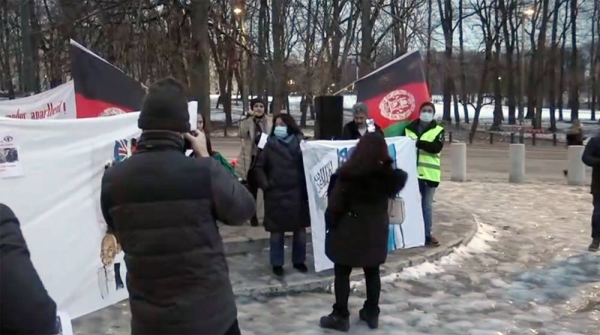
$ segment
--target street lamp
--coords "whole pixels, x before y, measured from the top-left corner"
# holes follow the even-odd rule
[[[521,63],[520,70],[521,84],[520,91],[521,89],[520,96],[521,96],[519,109],[518,114],[519,124],[523,124],[524,115],[525,85],[525,52],[524,48],[525,32],[525,20],[532,17],[535,13],[535,10],[531,8],[527,8],[523,10],[521,20],[522,18],[521,25]]]
[[[231,0],[232,10],[235,17],[238,22],[240,30],[241,42],[240,40],[241,45],[240,64],[239,68],[240,74],[241,83],[242,89],[242,105],[245,114],[249,111],[249,104],[248,100],[249,92],[248,76],[247,71],[247,65],[248,59],[246,51],[247,43],[246,39],[245,18],[245,0]]]

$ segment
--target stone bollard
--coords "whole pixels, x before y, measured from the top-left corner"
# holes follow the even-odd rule
[[[467,148],[466,143],[451,143],[451,181],[463,182],[466,181],[467,171]]]
[[[585,166],[582,160],[582,156],[585,146],[576,145],[568,146],[568,171],[567,180],[569,185],[582,186],[585,184]]]
[[[510,144],[509,149],[510,168],[509,177],[509,183],[520,183],[524,182],[525,178],[525,144]]]

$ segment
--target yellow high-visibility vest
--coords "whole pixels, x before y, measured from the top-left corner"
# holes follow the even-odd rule
[[[441,180],[441,153],[436,154],[432,154],[422,150],[418,150],[417,155],[417,162],[418,178],[420,179],[439,183]],[[437,126],[424,132],[420,137],[414,132],[406,127],[405,132],[407,137],[425,142],[434,142],[439,134],[445,129],[442,126],[438,125]]]

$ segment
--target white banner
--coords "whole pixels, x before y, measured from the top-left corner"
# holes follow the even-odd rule
[[[128,298],[128,293],[125,286],[126,270],[122,252],[116,255],[111,265],[103,266],[101,259],[102,242],[107,228],[100,209],[100,187],[105,165],[114,161],[121,162],[132,154],[132,138],[141,135],[137,125],[139,112],[107,117],[66,120],[44,120],[36,121],[7,118],[0,118],[0,202],[11,207],[19,219],[30,251],[33,263],[50,295],[58,305],[58,309],[76,318]],[[196,102],[189,102],[190,121],[196,126]]]
[[[138,136],[140,132],[137,126],[139,112],[103,118],[60,120],[41,120],[37,121],[0,118],[0,144],[7,139],[18,149],[19,174],[0,175],[0,202],[10,206],[18,217],[31,254],[33,263],[50,295],[58,305],[58,309],[75,318],[113,304],[129,297],[126,288],[118,285],[118,277],[124,284],[126,271],[121,255],[117,255],[114,265],[103,267],[100,256],[101,244],[106,228],[99,205],[101,179],[107,162],[125,159],[131,152],[130,145],[132,136]]]
[[[44,119],[76,119],[76,113],[75,92],[73,80],[44,92],[32,96],[11,100],[0,100],[0,117],[6,117],[18,119],[31,119],[35,120]]]
[[[306,177],[310,211],[313,250],[316,272],[333,268],[333,264],[325,254],[325,230],[324,213],[327,206],[327,193],[330,177],[350,156],[358,140],[349,141],[305,141],[301,143]],[[425,241],[424,234],[424,227],[418,183],[416,165],[415,141],[407,137],[386,138],[390,155],[394,159],[396,166],[407,172],[408,178],[405,188],[397,195],[403,199],[405,211],[403,224],[397,225],[390,225],[390,235],[387,250],[392,251],[397,249],[423,246]]]

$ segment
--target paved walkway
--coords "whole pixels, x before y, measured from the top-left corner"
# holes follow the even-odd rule
[[[427,263],[403,271],[400,275],[388,276],[382,288],[380,330],[371,332],[358,321],[357,313],[365,296],[364,287],[359,284],[350,301],[352,316],[350,334],[436,334],[445,335],[550,334],[555,335],[578,334],[599,335],[600,313],[600,255],[587,252],[586,248],[589,243],[591,200],[587,187],[573,187],[533,183],[520,185],[501,183],[457,183],[445,182],[438,191],[436,204],[437,212],[466,221],[471,212],[482,222],[482,228],[467,248],[461,248],[455,253],[433,264]],[[333,334],[318,328],[317,324],[319,317],[329,312],[334,299],[330,293],[305,293],[300,295],[271,297],[265,296],[241,296],[238,300],[240,324],[245,335],[272,334]],[[119,304],[75,321],[75,331],[80,334],[129,334],[129,316],[126,304]],[[438,217],[435,226],[445,240],[444,230],[452,230],[454,226],[440,224],[447,218]],[[257,257],[255,267],[262,274],[265,269],[264,257]],[[246,276],[236,274],[233,269],[232,279],[238,287]],[[290,278],[301,275],[291,273]]]

